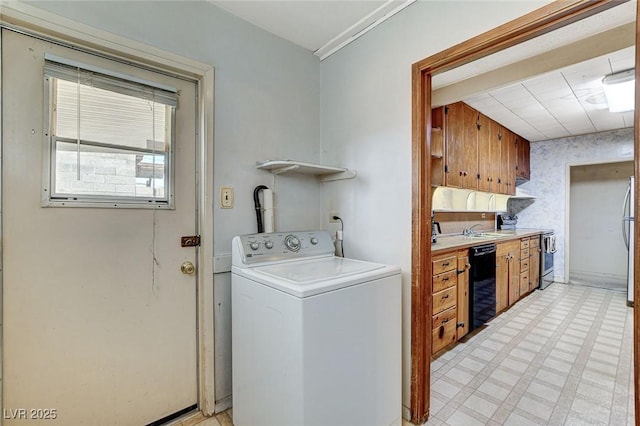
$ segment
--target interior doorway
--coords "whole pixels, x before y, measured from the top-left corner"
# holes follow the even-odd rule
[[[568,250],[569,280],[570,284],[603,288],[622,292],[626,291],[627,285],[628,250],[624,243],[622,221],[624,200],[629,184],[629,177],[634,175],[633,161],[570,166],[569,237],[570,250]]]

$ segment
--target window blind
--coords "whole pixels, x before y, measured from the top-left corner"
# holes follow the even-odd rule
[[[47,76],[102,89],[159,103],[173,107],[177,107],[177,93],[145,84],[127,80],[101,73],[91,70],[65,64],[48,59],[45,59],[44,74]]]

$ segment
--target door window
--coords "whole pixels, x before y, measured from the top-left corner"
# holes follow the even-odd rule
[[[172,207],[173,196],[171,184],[174,116],[177,100],[175,89],[160,88],[119,75],[111,75],[80,66],[46,60],[44,69],[46,110],[48,115],[46,147],[47,151],[42,201],[45,206]]]

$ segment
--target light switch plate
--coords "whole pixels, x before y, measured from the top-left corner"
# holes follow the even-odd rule
[[[234,196],[233,187],[220,187],[220,196],[219,200],[220,208],[229,209],[233,208],[234,200]]]

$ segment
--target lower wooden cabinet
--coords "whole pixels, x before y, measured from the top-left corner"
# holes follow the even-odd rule
[[[535,289],[539,287],[540,281],[540,263],[541,257],[540,240],[540,236],[535,236],[530,238],[530,247],[529,249],[530,253],[529,268],[530,274],[529,272],[530,282],[529,291],[533,291]]]
[[[434,354],[464,336],[468,333],[469,301],[469,265],[468,250],[464,249],[436,255],[432,261],[432,271],[433,271],[431,292],[432,312],[432,353]]]
[[[432,354],[437,353],[469,333],[469,315],[470,269],[468,249],[460,249],[433,256],[432,264],[433,271],[431,292],[432,310]],[[496,262],[496,314],[506,309],[539,285],[540,252],[539,237],[535,236],[497,243]]]

